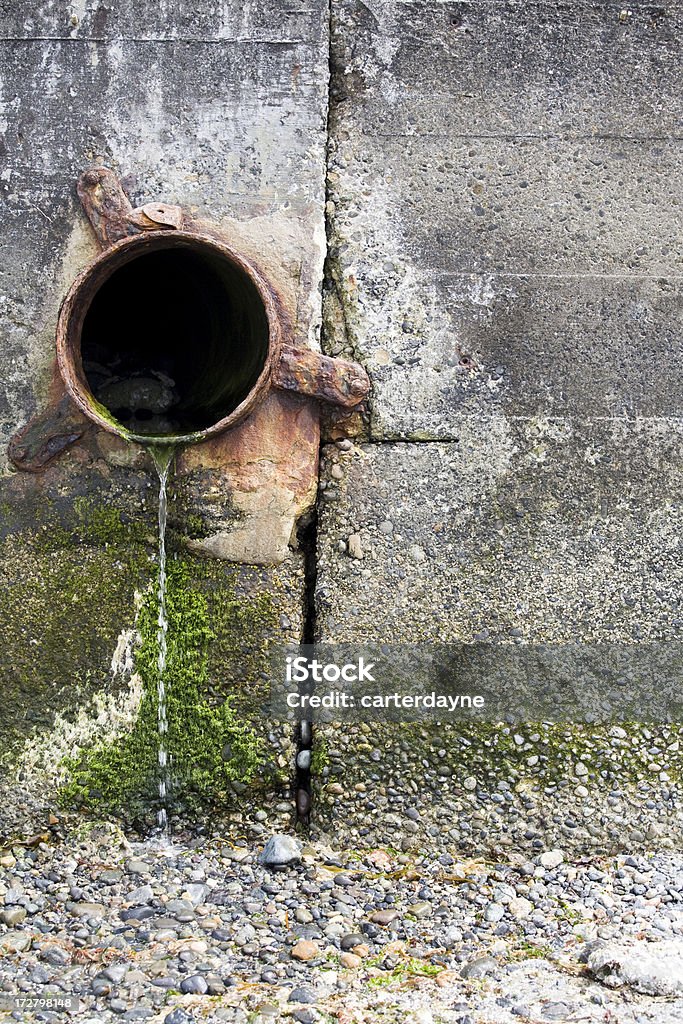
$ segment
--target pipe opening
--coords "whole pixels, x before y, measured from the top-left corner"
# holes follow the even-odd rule
[[[159,237],[146,251],[114,260],[114,270],[105,265],[88,285],[82,315],[75,318],[69,348],[75,360],[76,379],[91,395],[118,425],[131,435],[179,437],[205,431],[231,416],[261,381],[268,362],[270,346],[269,319],[260,290],[247,271],[211,242],[198,240],[182,241],[176,236]]]

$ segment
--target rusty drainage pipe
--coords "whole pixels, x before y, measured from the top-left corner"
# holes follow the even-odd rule
[[[206,226],[191,220],[180,207],[154,202],[134,210],[114,173],[105,167],[85,171],[78,183],[78,195],[103,250],[75,280],[61,305],[57,328],[57,364],[67,395],[24,427],[10,443],[10,457],[18,468],[37,471],[82,435],[77,416],[127,439],[149,444],[196,443],[233,428],[253,412],[273,387],[349,409],[358,406],[369,393],[370,382],[363,368],[354,362],[326,357],[306,347],[292,345],[291,328],[277,292],[256,267]]]

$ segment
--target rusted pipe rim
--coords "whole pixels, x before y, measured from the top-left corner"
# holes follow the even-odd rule
[[[130,440],[147,444],[196,443],[229,429],[244,419],[265,396],[270,386],[273,368],[277,363],[283,343],[284,326],[274,293],[256,269],[245,259],[225,244],[210,236],[195,232],[175,230],[154,232],[131,236],[111,245],[82,272],[73,283],[60,308],[57,329],[57,352],[59,368],[69,393],[83,413],[104,429]],[[267,350],[261,371],[246,396],[225,416],[206,428],[189,432],[154,435],[137,433],[126,428],[94,397],[83,367],[81,340],[84,321],[99,290],[120,268],[146,253],[187,249],[197,253],[222,258],[250,281],[262,302],[268,330]]]

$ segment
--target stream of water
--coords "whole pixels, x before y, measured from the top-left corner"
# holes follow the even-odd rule
[[[150,449],[159,477],[158,534],[158,580],[157,601],[158,605],[157,636],[158,653],[157,668],[158,726],[158,786],[159,808],[157,816],[157,823],[162,833],[169,833],[169,807],[171,783],[171,770],[167,739],[168,729],[166,683],[165,679],[168,647],[166,530],[167,518],[167,482],[174,454],[173,447]]]

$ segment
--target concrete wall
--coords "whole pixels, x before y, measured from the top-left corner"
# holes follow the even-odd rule
[[[330,445],[323,470],[317,599],[319,637],[330,640],[478,641],[530,650],[539,643],[595,645],[678,641],[681,634],[681,276],[680,5],[520,2],[370,3],[341,0],[333,5],[332,143],[328,171],[331,224],[326,345],[353,352],[371,371],[374,388],[369,436],[350,453]],[[333,828],[348,826],[370,843],[389,831],[408,846],[435,827],[471,848],[553,842],[581,847],[659,841],[676,830],[680,765],[676,730],[502,728],[378,727],[318,730],[329,747],[328,775],[318,794]]]
[[[330,5],[208,3],[139,9],[127,3],[2,8],[3,214],[3,429],[7,439],[45,400],[51,372],[56,309],[67,284],[97,249],[72,190],[81,169],[102,161],[121,173],[134,203],[162,198],[213,222],[275,280],[301,337],[315,345],[321,315],[325,351],[361,360],[374,382],[368,426],[352,447],[325,444],[319,501],[314,626],[321,640],[485,641],[501,645],[677,642],[681,631],[680,594],[681,109],[679,79],[681,5],[479,0],[455,3],[335,0]],[[380,727],[370,724],[316,729],[314,828],[340,841],[411,845],[434,838],[476,850],[557,842],[576,847],[669,843],[680,826],[678,729]],[[134,596],[153,579],[154,478],[144,456],[99,432],[36,478],[8,470],[3,482],[13,603],[5,619],[6,733],[22,738],[78,702],[112,692],[108,663],[122,631],[134,629]],[[270,595],[260,639],[301,636],[306,596],[303,555],[293,549],[279,568],[251,568],[197,558],[190,567],[197,586],[254,604],[256,592]],[[244,520],[220,454],[207,462],[199,449],[178,478],[174,542],[182,558],[211,491],[210,531],[231,533]],[[76,581],[88,567],[112,583],[78,591],[66,615],[53,604],[63,584],[47,570],[56,558]],[[124,529],[113,546],[86,526],[102,505],[119,510]],[[43,649],[47,632],[83,650],[63,662]],[[292,757],[291,735],[270,738],[285,776]],[[256,713],[261,692],[246,678],[240,692],[244,710]],[[272,784],[262,799],[276,822],[288,813]],[[210,671],[222,680],[233,670],[221,659]],[[361,558],[350,557],[349,536],[359,536]],[[287,510],[293,523],[310,498]]]

